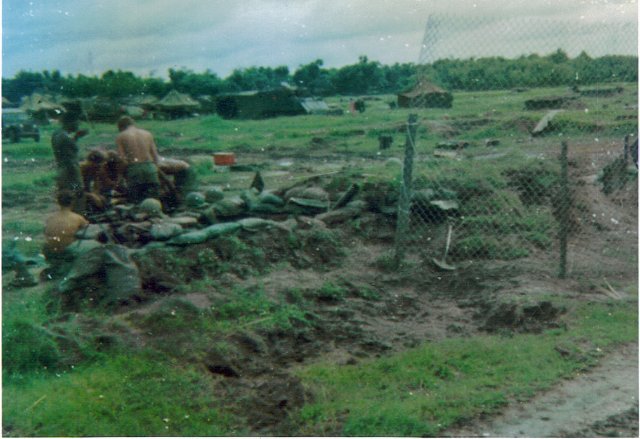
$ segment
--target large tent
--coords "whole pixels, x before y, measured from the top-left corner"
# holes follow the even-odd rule
[[[397,101],[399,107],[404,108],[424,107],[425,108],[449,108],[452,106],[453,98],[452,94],[424,80],[419,82],[414,88],[405,92],[398,94]]]
[[[308,114],[320,114],[329,112],[329,108],[323,101],[307,97],[302,97],[303,92],[295,87],[288,86],[283,84],[281,87],[269,90],[241,92],[239,93],[218,95],[216,103],[216,111],[221,117],[229,119],[233,118],[254,119],[282,116],[288,116]]]
[[[180,93],[175,90],[172,90],[162,99],[156,104],[158,109],[166,114],[171,118],[181,117],[190,115],[201,106],[199,103],[188,95]]]

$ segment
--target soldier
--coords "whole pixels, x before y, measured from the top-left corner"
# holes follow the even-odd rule
[[[87,159],[80,164],[80,168],[82,176],[87,204],[97,211],[101,211],[109,207],[115,191],[123,191],[123,163],[116,151],[105,151],[98,149],[94,149],[88,154]]]
[[[51,215],[46,219],[44,232],[45,240],[43,251],[46,261],[50,264],[49,268],[44,271],[50,280],[67,272],[76,255],[69,251],[69,247],[76,239],[76,232],[89,224],[89,223],[84,217],[72,211],[72,206],[75,198],[72,192],[63,190],[59,192],[57,199],[60,210]]]
[[[153,136],[149,131],[136,127],[133,119],[127,116],[122,116],[117,123],[120,134],[115,138],[119,156],[124,162],[126,167],[125,174],[128,190],[127,199],[136,204],[147,198],[158,198],[160,194],[160,182],[158,168],[159,157]]]
[[[85,203],[82,178],[79,165],[77,140],[89,132],[85,130],[79,130],[79,117],[80,111],[79,104],[76,106],[70,106],[68,111],[64,113],[61,119],[62,129],[53,133],[51,142],[58,173],[57,180],[57,188],[58,192],[67,191],[71,191],[74,197],[72,204],[72,210],[78,213],[84,213],[85,207]]]

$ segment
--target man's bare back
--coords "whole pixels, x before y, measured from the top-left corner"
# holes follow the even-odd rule
[[[127,121],[123,124],[119,123],[120,132],[116,138],[116,143],[120,157],[128,164],[149,162],[158,163],[159,157],[153,136],[149,131],[136,127],[131,119],[131,123]]]
[[[45,237],[44,249],[46,254],[48,252],[56,254],[62,253],[68,246],[76,240],[75,235],[78,230],[89,224],[84,217],[73,212],[67,208],[62,208],[60,211],[53,214],[46,220],[44,233]]]

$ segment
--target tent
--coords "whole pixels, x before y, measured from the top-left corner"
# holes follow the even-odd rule
[[[216,111],[221,117],[229,119],[234,118],[255,119],[282,116],[290,116],[308,114],[317,114],[328,113],[330,109],[325,102],[317,99],[301,97],[302,91],[294,87],[284,85],[278,88],[260,91],[251,91],[219,95],[216,102]]]
[[[131,106],[140,107],[146,110],[150,110],[154,108],[158,104],[159,100],[156,96],[152,95],[139,95],[132,97],[128,100],[127,104]]]
[[[191,115],[196,110],[200,107],[199,103],[188,95],[180,93],[175,90],[172,90],[162,99],[156,104],[156,107],[171,118],[177,118]]]
[[[426,108],[449,108],[452,106],[453,98],[452,94],[432,84],[425,81],[420,81],[414,88],[405,92],[398,94],[397,101],[398,103],[398,107],[405,108],[423,107]]]
[[[49,119],[58,117],[66,111],[62,104],[56,102],[52,97],[34,92],[32,95],[23,97],[21,100],[20,108],[30,114],[38,123],[47,124]]]

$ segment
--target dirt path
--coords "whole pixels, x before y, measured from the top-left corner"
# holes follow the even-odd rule
[[[499,417],[487,422],[479,422],[455,431],[448,432],[447,436],[462,437],[597,437],[607,436],[624,437],[638,437],[638,345],[627,345],[603,359],[599,365],[586,373],[582,373],[528,402],[510,405]]]

